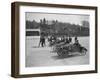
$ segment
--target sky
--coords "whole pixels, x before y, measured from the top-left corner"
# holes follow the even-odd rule
[[[58,14],[44,13],[38,13],[30,12],[26,12],[25,14],[26,20],[33,21],[34,20],[38,22],[40,22],[40,19],[44,19],[45,17],[45,19],[50,21],[53,20],[58,20],[60,22],[64,22],[68,23],[81,25],[82,23],[82,21],[86,20],[84,21],[89,21],[89,15],[75,14]]]

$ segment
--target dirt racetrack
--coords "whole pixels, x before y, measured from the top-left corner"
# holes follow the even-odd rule
[[[89,64],[89,54],[90,56],[89,51],[89,37],[82,37],[78,38],[81,45],[85,47],[85,49],[86,47],[88,51],[87,51],[86,55],[79,55],[81,54],[77,52],[73,53],[67,57],[60,57],[56,54],[58,53],[54,53],[50,51],[52,50],[51,47],[48,47],[48,43],[47,42],[45,47],[40,47],[38,48],[39,47],[34,47],[35,42],[36,43],[35,41],[38,41],[34,39],[29,38],[31,39],[26,38],[26,51],[25,55],[26,53],[25,61],[26,67],[39,67],[43,66],[41,67],[46,66],[60,66],[67,65],[65,66],[70,65],[80,65]]]

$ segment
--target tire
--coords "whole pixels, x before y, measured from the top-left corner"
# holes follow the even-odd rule
[[[57,51],[58,56],[61,56],[62,55],[61,52]]]
[[[68,57],[69,53],[69,51],[65,50],[67,51],[63,51],[62,55],[65,57]]]
[[[86,55],[87,50],[83,48],[81,52],[83,55]]]

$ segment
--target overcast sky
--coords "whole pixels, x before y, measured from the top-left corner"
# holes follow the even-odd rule
[[[49,21],[53,20],[57,20],[61,22],[65,22],[74,24],[78,24],[81,25],[81,22],[85,20],[85,21],[89,21],[89,15],[82,15],[76,14],[78,15],[74,14],[57,14],[43,13],[32,13],[28,12],[25,14],[26,20],[32,21],[35,20],[35,21],[40,22],[40,19],[46,18],[46,20],[51,20]]]

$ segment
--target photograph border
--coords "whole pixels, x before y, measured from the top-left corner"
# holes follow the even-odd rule
[[[35,77],[48,76],[52,76],[65,75],[80,74],[92,73],[96,73],[98,72],[97,65],[98,56],[97,58],[98,54],[97,56],[97,43],[98,45],[97,40],[97,32],[98,34],[97,29],[98,31],[97,27],[97,23],[98,25],[97,20],[97,12],[98,14],[97,7],[95,6],[86,6],[76,5],[72,5],[56,4],[40,3],[23,2],[22,2],[13,2],[11,5],[11,76],[16,78]],[[20,67],[19,61],[20,63],[19,53],[20,55],[19,50],[20,50],[19,47],[20,44],[19,43],[20,38],[19,40],[20,31],[19,28],[20,30],[19,25],[20,23],[19,18],[20,16],[19,11],[20,13],[19,8],[21,6],[35,6],[44,7],[48,7],[63,8],[68,8],[77,9],[81,9],[94,10],[95,12],[95,70],[83,71],[67,72],[61,72],[49,73],[33,74],[24,74],[20,75],[19,72],[20,72],[20,68],[19,65]]]

